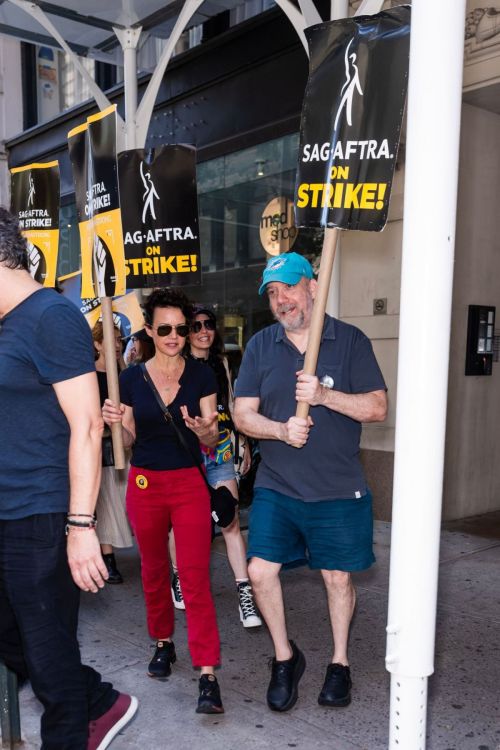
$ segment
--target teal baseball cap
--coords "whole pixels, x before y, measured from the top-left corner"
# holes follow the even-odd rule
[[[268,283],[276,281],[292,285],[296,285],[302,277],[313,279],[313,270],[311,264],[305,257],[294,252],[288,252],[280,255],[268,261],[263,273],[261,284],[258,291],[259,295],[263,294]]]

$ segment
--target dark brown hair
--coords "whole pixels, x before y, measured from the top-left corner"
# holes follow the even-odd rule
[[[29,270],[26,240],[21,233],[17,218],[4,207],[0,207],[0,264],[5,267],[14,270]]]
[[[164,308],[171,307],[180,309],[187,321],[190,321],[192,314],[191,304],[186,296],[182,291],[175,288],[158,288],[153,291],[143,306],[147,324],[152,326],[155,308]]]

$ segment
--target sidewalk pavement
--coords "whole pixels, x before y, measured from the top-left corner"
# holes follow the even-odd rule
[[[350,655],[354,686],[351,706],[341,709],[322,708],[316,702],[330,656],[331,642],[325,591],[319,574],[301,568],[282,574],[290,635],[305,653],[307,663],[296,706],[286,714],[273,713],[266,707],[265,696],[269,675],[267,663],[273,649],[266,629],[244,630],[239,621],[236,594],[222,540],[214,542],[212,582],[221,633],[223,666],[218,673],[226,714],[212,717],[196,715],[197,675],[191,668],[186,643],[185,613],[177,612],[175,641],[178,659],[167,682],[158,682],[146,677],[146,666],[152,654],[145,624],[138,555],[134,549],[116,554],[126,582],[120,586],[108,586],[97,595],[83,595],[80,618],[81,645],[84,661],[98,669],[121,690],[138,696],[140,707],[135,720],[112,742],[112,750],[160,750],[167,747],[176,750],[248,750],[300,748],[304,750],[383,750],[388,747],[389,677],[384,666],[389,561],[390,523],[377,521],[375,531],[376,566],[354,577],[359,598],[351,638]],[[500,750],[500,594],[499,590],[500,540],[454,530],[442,532],[435,674],[430,678],[427,750]],[[39,705],[28,686],[21,691],[21,724],[26,750],[39,748]]]

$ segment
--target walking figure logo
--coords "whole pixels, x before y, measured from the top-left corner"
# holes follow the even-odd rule
[[[29,183],[28,202],[28,206],[33,206],[34,202],[35,192],[35,186],[33,178],[31,174],[29,174]]]
[[[363,96],[363,92],[360,85],[358,68],[356,64],[357,56],[354,52],[349,54],[350,49],[354,39],[351,39],[345,53],[345,66],[346,80],[341,90],[342,97],[337,112],[334,125],[335,131],[343,109],[346,108],[347,125],[352,126],[352,105],[355,88],[357,89],[360,95]]]
[[[143,199],[144,203],[142,215],[142,223],[145,224],[148,210],[152,219],[156,220],[154,201],[155,198],[159,200],[159,196],[157,192],[149,171],[144,174],[144,163],[141,161],[140,170],[144,188]]]

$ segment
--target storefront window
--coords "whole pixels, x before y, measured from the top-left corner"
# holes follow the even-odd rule
[[[272,321],[266,298],[258,296],[257,292],[263,269],[269,257],[261,243],[260,228],[265,209],[272,199],[283,197],[293,201],[298,147],[298,134],[294,134],[200,164],[197,169],[202,269],[202,286],[185,288],[186,293],[194,300],[212,305],[217,312],[226,346],[231,349],[244,347],[251,335]],[[314,262],[321,249],[322,233],[314,230],[299,230],[293,248]]]
[[[294,196],[298,142],[298,134],[292,134],[272,141],[199,164],[197,170],[200,238],[201,242],[202,282],[200,286],[182,287],[190,299],[210,305],[216,313],[226,347],[236,357],[254,333],[272,322],[266,297],[258,297],[258,288],[265,264],[270,257],[262,245],[260,231],[267,207],[273,199],[283,198],[292,201]],[[75,205],[70,203],[61,208],[58,277],[72,273],[80,267],[79,237]],[[307,256],[313,265],[318,263],[322,240],[322,231],[299,229],[292,249]]]

